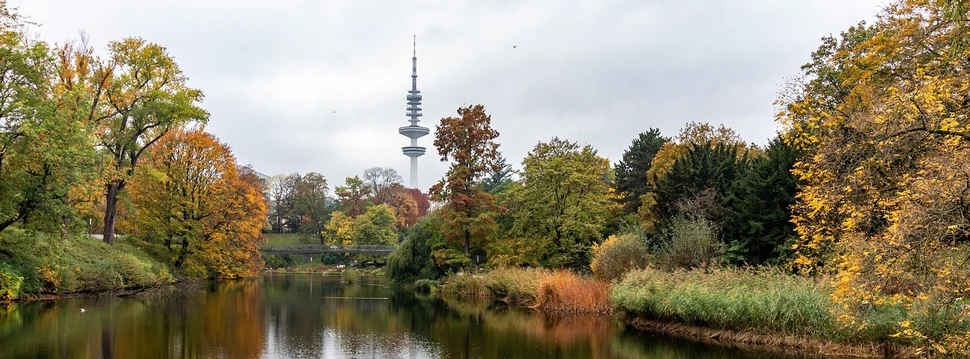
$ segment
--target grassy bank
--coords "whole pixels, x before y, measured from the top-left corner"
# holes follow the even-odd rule
[[[82,293],[97,293],[137,289],[169,284],[175,281],[170,267],[149,254],[150,249],[120,237],[114,246],[108,246],[98,239],[76,236],[64,240],[37,233],[29,233],[15,229],[8,229],[0,233],[0,300],[28,299],[53,295],[66,295]]]
[[[901,313],[891,308],[871,309],[863,325],[851,328],[841,326],[832,313],[831,288],[817,279],[795,276],[776,270],[721,269],[706,271],[667,271],[648,269],[632,272],[612,284],[576,275],[570,272],[539,269],[497,269],[481,274],[460,274],[444,279],[437,290],[444,297],[501,301],[550,313],[619,313],[627,323],[639,328],[703,341],[742,347],[748,346],[829,355],[878,356],[889,352],[898,357],[911,352],[904,343],[891,336]]]
[[[780,272],[765,271],[719,270],[708,273],[701,271],[685,271],[667,272],[651,269],[630,273],[612,287],[610,298],[614,307],[625,312],[637,314],[653,319],[671,321],[721,329],[725,328],[755,330],[776,333],[805,335],[836,340],[844,338],[829,311],[829,299],[830,289],[817,283],[814,279],[791,276]]]
[[[624,314],[627,322],[641,328],[706,340],[782,348],[796,348],[802,351],[833,355],[884,355],[888,352],[898,357],[911,352],[905,343],[897,340],[892,335],[902,313],[896,308],[871,308],[861,324],[850,328],[840,325],[836,320],[830,298],[832,290],[825,281],[792,275],[775,270],[722,269],[710,271],[681,271],[667,272],[649,268],[630,273],[611,286],[610,301],[615,310]]]

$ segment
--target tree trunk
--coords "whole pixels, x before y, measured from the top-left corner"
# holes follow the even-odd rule
[[[106,207],[104,221],[104,229],[103,238],[104,242],[113,246],[114,240],[116,215],[117,209],[117,200],[118,192],[123,188],[123,182],[113,181],[106,185]]]
[[[464,251],[465,255],[470,259],[470,239],[471,237],[470,230],[467,229],[463,232],[465,232]]]

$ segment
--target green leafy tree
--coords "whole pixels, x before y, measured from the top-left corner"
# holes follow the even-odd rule
[[[569,267],[581,270],[588,269],[591,245],[600,241],[602,228],[608,220],[610,201],[610,170],[608,160],[599,156],[591,146],[581,146],[574,142],[554,138],[546,143],[540,143],[523,159],[523,169],[520,180],[522,186],[512,193],[510,210],[514,219],[513,233],[536,240],[534,244],[548,248],[543,259],[548,266]]]
[[[497,170],[498,144],[494,141],[500,134],[490,126],[491,119],[481,104],[457,109],[459,117],[444,117],[436,128],[434,145],[437,149],[442,161],[451,161],[451,166],[444,179],[433,186],[430,191],[433,199],[446,202],[441,210],[444,221],[443,230],[448,238],[459,242],[460,253],[466,258],[470,258],[474,241],[476,249],[483,249],[486,238],[494,235],[497,229],[495,214],[499,209],[495,202],[495,197],[483,189],[480,182],[489,172]],[[450,263],[460,259],[453,255],[448,255]]]
[[[392,245],[397,243],[396,219],[392,208],[385,204],[379,204],[368,208],[365,213],[354,219],[353,224],[353,243],[359,245]]]
[[[0,67],[3,71],[0,80],[0,230],[19,222],[32,225],[57,226],[72,213],[69,197],[72,186],[87,179],[93,164],[93,148],[90,144],[91,133],[86,121],[66,104],[76,91],[63,85],[55,74],[70,70],[58,66],[52,53],[45,43],[31,40],[25,35],[28,25],[15,11],[7,8],[5,2],[0,2]]]
[[[621,160],[616,166],[615,170],[616,182],[616,190],[621,194],[625,213],[636,213],[641,205],[641,197],[651,191],[653,187],[647,178],[647,172],[650,168],[654,158],[663,146],[669,142],[668,138],[662,136],[657,128],[652,128],[638,136],[624,153]]]
[[[163,46],[137,38],[127,38],[109,43],[109,56],[107,60],[98,62],[99,69],[94,72],[95,83],[103,84],[92,97],[98,145],[109,155],[110,163],[103,173],[106,178],[105,191],[104,242],[113,244],[118,197],[124,189],[137,167],[137,163],[146,150],[162,138],[169,130],[191,122],[206,123],[210,114],[196,105],[203,99],[202,91],[187,86],[187,78]]]
[[[328,187],[326,178],[322,174],[311,172],[297,177],[293,184],[292,191],[292,215],[299,219],[299,231],[303,240],[318,239],[322,245],[326,243],[323,234],[324,228],[329,216],[327,205],[327,193]]]

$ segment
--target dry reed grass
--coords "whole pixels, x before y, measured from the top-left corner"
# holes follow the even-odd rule
[[[599,313],[608,314],[612,311],[609,300],[609,284],[604,282],[578,276],[568,271],[557,271],[539,281],[536,296],[536,302],[532,308],[548,312],[565,313]]]

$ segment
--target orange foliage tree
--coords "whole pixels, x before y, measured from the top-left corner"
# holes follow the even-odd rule
[[[169,253],[172,264],[190,275],[225,278],[256,276],[263,263],[258,248],[267,208],[262,191],[262,182],[251,169],[238,166],[229,148],[212,135],[201,130],[175,130],[162,137],[149,153],[141,166],[145,169],[134,177],[129,189],[134,215],[128,222],[133,232],[149,242],[162,245]]]
[[[473,242],[477,242],[479,247],[483,247],[484,239],[497,231],[495,216],[498,207],[494,196],[482,189],[481,180],[491,170],[497,170],[498,145],[494,140],[500,134],[490,126],[490,116],[486,114],[482,104],[457,109],[459,117],[443,118],[436,129],[434,142],[442,161],[453,161],[444,179],[433,186],[430,191],[433,199],[447,202],[441,211],[445,221],[443,230],[449,239],[460,241],[465,258],[470,258]]]
[[[412,226],[416,223],[419,216],[419,206],[417,201],[409,190],[399,185],[394,185],[391,194],[389,204],[394,211],[395,216],[397,220],[397,227],[400,229],[408,228]]]
[[[417,215],[419,218],[425,216],[430,208],[430,203],[429,196],[418,189],[414,188],[410,188],[405,190],[412,196],[415,201],[417,205]]]

